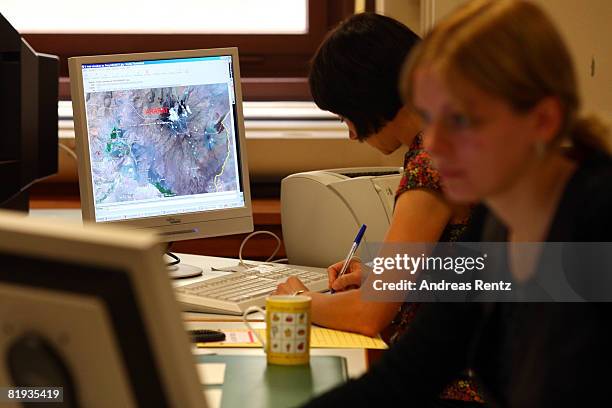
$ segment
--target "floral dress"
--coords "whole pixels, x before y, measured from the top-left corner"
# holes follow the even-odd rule
[[[431,156],[423,149],[421,134],[418,134],[406,154],[404,162],[404,172],[396,193],[396,199],[407,190],[422,189],[442,194],[440,176],[438,172],[434,167]],[[384,337],[390,344],[394,344],[409,328],[421,304],[412,302],[406,302],[401,307],[394,319],[384,332]],[[473,380],[466,374],[449,384],[439,396],[443,399],[480,402],[483,401]],[[469,219],[469,215],[464,217],[458,216],[453,216],[440,237],[440,241],[449,242],[458,240],[466,229]]]

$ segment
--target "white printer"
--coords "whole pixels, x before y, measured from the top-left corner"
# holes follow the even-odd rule
[[[394,204],[395,193],[402,175],[402,167],[370,167],[366,168],[346,168],[315,171],[292,174],[283,179],[281,185],[281,211],[283,238],[288,259],[291,264],[326,267],[345,258],[361,224],[366,224],[367,228],[360,250],[367,250],[367,243],[382,242],[391,220]]]

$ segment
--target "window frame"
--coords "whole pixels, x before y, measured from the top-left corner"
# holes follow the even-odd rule
[[[23,34],[27,41],[38,51],[60,56],[60,77],[68,77],[67,58],[74,56],[178,50],[238,46],[240,54],[241,72],[242,77],[303,77],[307,75],[308,62],[329,29],[345,17],[354,11],[354,0],[308,0],[308,32],[304,34],[131,34],[46,34],[37,33]]]

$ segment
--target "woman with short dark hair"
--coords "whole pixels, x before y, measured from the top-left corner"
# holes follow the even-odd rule
[[[409,28],[394,19],[372,13],[363,13],[352,16],[329,33],[313,58],[309,81],[315,103],[322,109],[332,111],[348,124],[351,139],[364,141],[385,154],[391,153],[403,145],[409,146],[404,163],[404,175],[397,190],[393,218],[385,238],[386,243],[432,242],[456,240],[465,228],[469,215],[469,207],[452,205],[442,197],[439,176],[428,153],[422,148],[421,123],[414,111],[404,106],[399,92],[398,79],[404,60],[420,39]],[[417,303],[385,302],[371,302],[363,300],[361,290],[356,288],[361,284],[361,263],[354,260],[345,276],[336,278],[343,261],[329,267],[330,286],[338,292],[332,295],[309,292],[298,278],[292,277],[278,287],[277,293],[288,294],[303,290],[312,298],[312,321],[326,327],[356,332],[372,336],[382,331],[388,341],[393,344],[409,328],[419,308]],[[473,384],[466,378],[461,378],[444,389],[440,396],[447,405],[459,400],[472,402],[481,400]]]
[[[373,13],[360,13],[349,18],[328,34],[316,52],[312,60],[309,76],[309,85],[314,101],[320,109],[333,112],[350,123],[351,138],[364,141],[381,130],[394,119],[404,104],[399,93],[398,81],[403,62],[410,51],[421,39],[403,24],[391,18]]]

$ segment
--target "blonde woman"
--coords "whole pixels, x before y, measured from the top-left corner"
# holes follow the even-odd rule
[[[582,118],[572,59],[555,26],[536,5],[522,0],[472,1],[441,22],[421,43],[411,57],[402,76],[404,97],[420,114],[424,123],[424,147],[430,152],[441,175],[445,195],[456,202],[482,201],[469,238],[473,240],[504,240],[509,242],[574,241],[608,241],[612,230],[612,162],[608,148],[608,134],[596,120]],[[422,307],[409,332],[365,376],[311,402],[311,406],[357,405],[428,406],[448,380],[467,367],[472,367],[488,405],[506,407],[609,406],[607,372],[612,363],[612,334],[609,304],[587,303],[471,303],[453,305],[431,304]],[[537,281],[542,268],[537,259],[518,263],[510,251],[507,269],[514,281],[526,285]],[[604,275],[610,270],[582,270],[579,264],[572,272]],[[571,146],[570,150],[560,148],[563,143]]]

